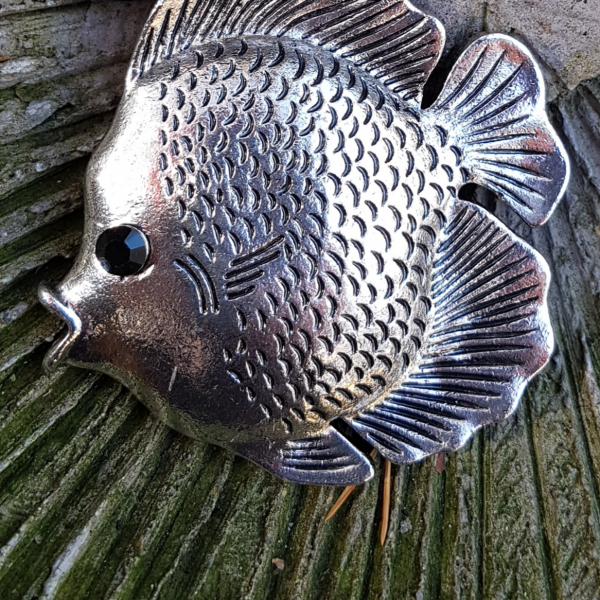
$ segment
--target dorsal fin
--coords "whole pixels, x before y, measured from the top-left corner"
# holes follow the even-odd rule
[[[144,27],[134,55],[129,74],[129,83],[141,76],[160,60],[169,59],[193,45],[210,39],[242,35],[266,35],[299,39],[315,44],[351,61],[367,71],[405,99],[420,99],[424,85],[438,61],[444,46],[445,34],[443,27],[435,18],[426,15],[404,0],[159,0]]]

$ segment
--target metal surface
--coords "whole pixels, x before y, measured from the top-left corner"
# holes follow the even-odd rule
[[[143,32],[130,71],[126,92],[111,130],[91,160],[86,179],[86,223],[81,252],[69,276],[61,285],[40,289],[41,302],[67,320],[68,334],[51,349],[46,362],[51,368],[61,361],[106,372],[129,386],[159,418],[183,433],[227,447],[286,479],[303,483],[347,485],[372,477],[371,463],[334,425],[341,418],[391,460],[401,464],[460,447],[482,425],[507,417],[514,410],[527,381],[545,364],[554,344],[545,302],[549,276],[544,260],[485,210],[456,198],[464,182],[477,182],[499,193],[529,224],[539,225],[549,218],[567,183],[569,163],[545,116],[543,78],[526,48],[500,34],[478,39],[459,60],[437,102],[429,110],[420,110],[421,91],[443,47],[443,27],[405,2],[278,2],[241,6],[227,2],[159,2]],[[124,224],[143,231],[151,252],[141,272],[122,277],[108,273],[95,254],[100,234]]]

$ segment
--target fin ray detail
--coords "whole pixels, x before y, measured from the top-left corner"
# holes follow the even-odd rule
[[[284,36],[313,43],[355,63],[406,99],[420,99],[424,86],[440,57],[445,41],[445,31],[438,21],[416,9],[408,0],[288,0],[245,2],[226,0],[159,0],[143,30],[129,73],[130,82],[141,76],[161,59],[168,59],[197,43],[232,35],[268,35],[274,37]]]
[[[373,469],[369,460],[333,427],[329,426],[319,437],[302,440],[275,443],[267,450],[263,444],[232,444],[231,449],[251,460],[272,473],[288,481],[305,484],[326,485],[354,485],[363,483],[373,477]]]
[[[443,232],[433,273],[431,322],[420,363],[399,388],[382,401],[348,420],[349,424],[389,460],[399,463],[416,462],[433,453],[452,451],[459,448],[483,425],[506,418],[515,408],[527,381],[541,369],[548,360],[553,344],[546,304],[546,295],[549,278],[548,269],[541,257],[482,208],[458,200],[454,217]],[[475,256],[469,253],[469,247],[479,247]],[[449,278],[454,282],[450,290],[444,284]],[[487,246],[487,252],[479,251],[481,246]]]
[[[549,218],[565,191],[569,175],[569,165],[565,149],[551,126],[545,111],[545,88],[542,74],[529,52],[522,44],[504,35],[495,34],[483,37],[470,46],[460,58],[452,71],[440,96],[429,111],[436,122],[452,123],[450,143],[462,150],[462,167],[472,182],[485,186],[498,194],[531,225],[541,225]]]

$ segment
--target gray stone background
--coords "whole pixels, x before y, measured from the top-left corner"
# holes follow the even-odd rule
[[[539,61],[548,76],[549,98],[567,89],[573,89],[582,81],[593,78],[600,74],[600,48],[598,42],[600,34],[600,5],[597,0],[493,0],[489,2],[476,2],[468,0],[424,0],[418,3],[420,7],[435,15],[445,24],[448,37],[448,50],[460,46],[469,37],[482,31],[507,33],[518,37],[536,52]]]
[[[82,179],[88,157],[110,124],[136,37],[151,5],[145,2],[82,2],[75,0],[0,0],[0,600],[46,598],[298,599],[388,600],[489,599],[600,600],[600,0],[414,0],[445,23],[449,40],[442,68],[449,67],[472,36],[497,30],[517,36],[536,52],[546,75],[550,113],[572,158],[573,174],[569,191],[548,225],[532,231],[499,202],[495,213],[544,255],[552,268],[551,315],[556,335],[556,351],[548,368],[530,385],[517,413],[504,423],[485,429],[463,450],[445,458],[445,471],[436,472],[434,460],[395,470],[389,539],[383,549],[378,544],[381,480],[380,463],[375,480],[359,489],[331,523],[322,522],[339,490],[288,485],[224,451],[180,437],[156,422],[129,393],[106,377],[70,368],[50,376],[41,371],[41,359],[61,325],[36,302],[39,281],[63,276],[77,251],[82,225]],[[478,197],[494,207],[493,197],[481,193]]]

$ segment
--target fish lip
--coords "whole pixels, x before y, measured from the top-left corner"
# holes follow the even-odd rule
[[[45,356],[43,362],[43,366],[47,372],[53,372],[58,368],[59,364],[67,359],[69,351],[80,336],[82,331],[82,322],[74,310],[66,301],[62,299],[59,292],[48,285],[43,284],[38,287],[38,296],[42,305],[65,321],[68,329],[65,335],[55,342]]]

